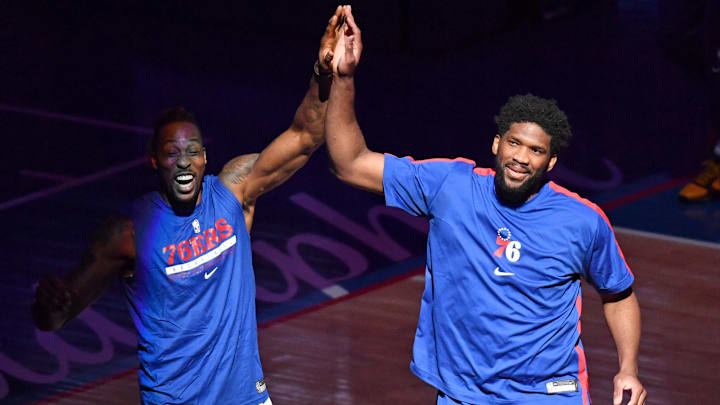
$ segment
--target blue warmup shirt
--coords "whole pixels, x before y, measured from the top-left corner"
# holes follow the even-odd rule
[[[586,361],[580,338],[581,278],[587,279],[601,294],[619,293],[630,287],[634,278],[623,257],[607,219],[599,207],[551,182],[544,185],[534,197],[515,210],[501,205],[495,196],[494,171],[475,167],[475,163],[466,159],[417,161],[385,155],[383,185],[387,205],[401,208],[411,214],[428,217],[430,224],[427,246],[426,282],[414,344],[411,370],[420,378],[459,401],[482,405],[563,404],[587,405],[589,401]]]
[[[148,404],[212,404],[257,405],[268,399],[258,354],[254,276],[251,260],[251,247],[241,205],[233,194],[214,176],[204,176],[201,200],[190,217],[177,217],[157,192],[145,195],[136,202],[133,215],[136,243],[136,264],[134,276],[125,280],[125,290],[131,315],[138,333],[139,377],[142,401]]]

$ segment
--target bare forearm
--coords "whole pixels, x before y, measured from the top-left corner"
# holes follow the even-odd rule
[[[323,124],[327,108],[327,101],[321,101],[321,86],[325,94],[330,86],[329,80],[332,80],[327,76],[322,75],[318,77],[311,78],[309,88],[295,114],[290,129],[293,132],[298,133],[302,135],[303,152],[309,154],[322,144],[324,140],[323,133]],[[324,84],[322,86],[318,85],[320,81]],[[327,94],[322,99],[327,100]]]
[[[69,306],[52,306],[38,301],[34,301],[32,309],[33,319],[38,329],[49,331],[57,330],[63,327],[66,323],[74,318],[87,307],[100,297],[112,280],[108,277],[105,278],[88,276],[94,274],[96,265],[92,264],[86,267],[81,264],[70,273],[70,275],[63,280],[67,286],[72,292],[72,300]],[[76,277],[81,274],[80,278]]]
[[[335,79],[335,84],[331,90],[330,100],[326,122],[326,142],[336,174],[341,178],[351,170],[354,161],[368,150],[362,133],[357,121],[354,105],[355,97],[354,79],[350,77]]]
[[[94,236],[78,264],[73,268],[65,278],[48,275],[41,279],[35,293],[35,300],[32,307],[33,320],[38,328],[44,330],[57,330],[101,296],[113,279],[119,276],[131,275],[134,267],[135,253],[133,224],[129,219],[119,216],[113,216],[103,223]]]
[[[603,304],[604,313],[610,330],[617,348],[620,371],[637,375],[638,371],[638,351],[641,333],[641,316],[638,302],[634,293],[628,297],[620,301],[607,303]]]

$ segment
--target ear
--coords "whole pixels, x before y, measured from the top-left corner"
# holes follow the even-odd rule
[[[552,156],[549,161],[548,164],[547,172],[551,171],[555,165],[557,161],[557,155],[552,155]]]
[[[149,158],[149,162],[151,167],[155,170],[159,169],[158,168],[157,165],[157,161],[156,157],[151,155]]]
[[[499,145],[501,137],[499,134],[496,134],[493,141],[492,147],[492,151],[493,155],[497,155],[499,149]]]
[[[204,163],[206,166],[207,162],[207,158],[206,149],[207,148],[203,147],[203,153]]]

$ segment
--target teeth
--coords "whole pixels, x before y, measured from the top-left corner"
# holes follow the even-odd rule
[[[191,175],[181,175],[176,177],[176,179],[179,181],[188,181],[192,180],[193,176]]]

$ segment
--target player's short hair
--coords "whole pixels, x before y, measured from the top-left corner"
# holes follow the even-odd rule
[[[572,136],[571,128],[566,115],[557,105],[555,99],[545,99],[528,93],[524,95],[517,95],[510,97],[506,103],[501,107],[499,115],[494,117],[500,135],[504,135],[513,123],[517,123],[530,122],[539,125],[547,134],[551,136],[551,154],[557,154],[567,147]]]
[[[188,122],[198,127],[194,114],[183,107],[179,106],[165,109],[160,113],[156,119],[152,136],[147,145],[148,153],[151,156],[155,156],[157,149],[157,143],[160,131],[165,125],[177,122]]]

